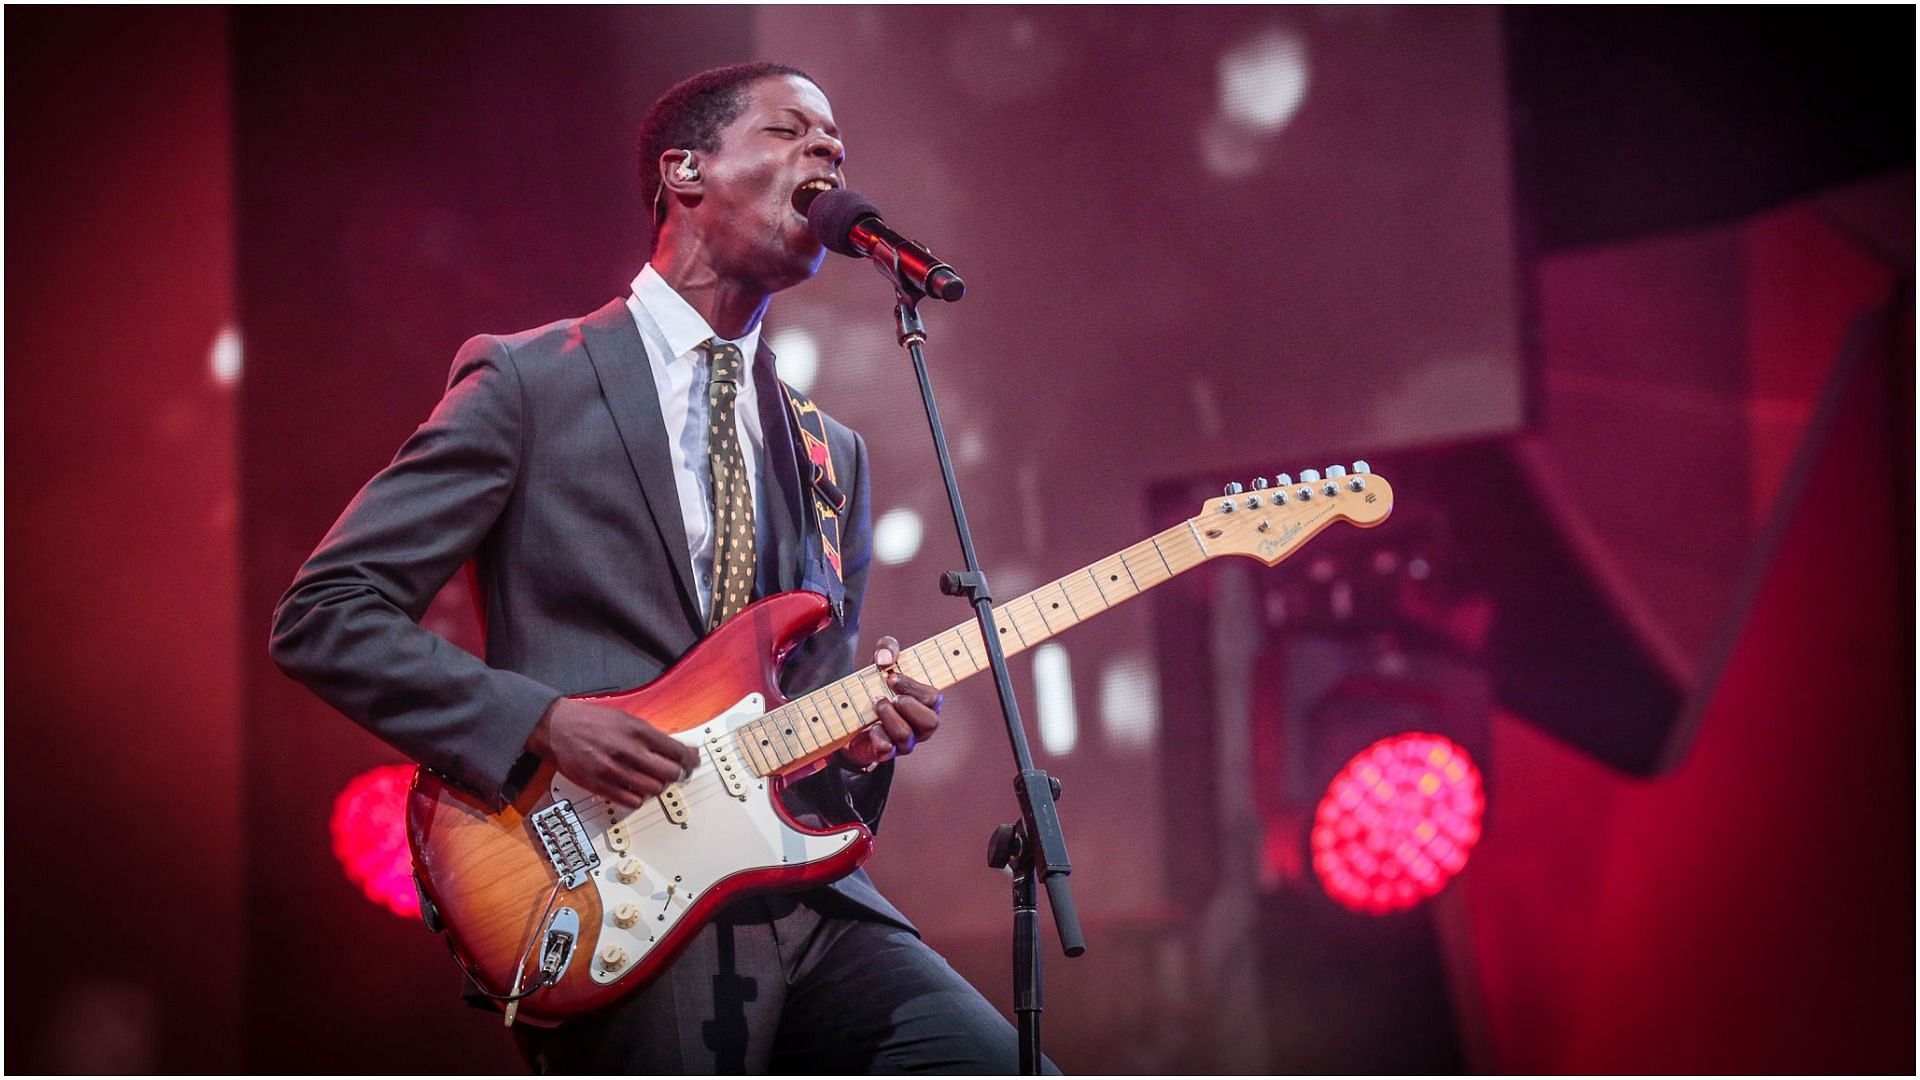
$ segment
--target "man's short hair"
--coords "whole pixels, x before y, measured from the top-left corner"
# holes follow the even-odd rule
[[[665,213],[659,211],[662,185],[658,164],[661,155],[672,148],[716,152],[721,130],[737,118],[746,106],[745,88],[754,82],[770,77],[797,76],[818,85],[817,80],[798,68],[770,62],[750,62],[706,70],[673,86],[650,107],[642,121],[638,138],[638,173],[652,231],[656,238]]]

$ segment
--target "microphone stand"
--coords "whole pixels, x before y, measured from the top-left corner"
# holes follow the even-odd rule
[[[989,866],[1013,871],[1013,983],[1020,1044],[1020,1071],[1033,1076],[1041,1073],[1040,1019],[1042,996],[1036,881],[1045,886],[1063,951],[1068,958],[1082,955],[1086,949],[1068,879],[1071,868],[1055,803],[1061,792],[1060,781],[1034,766],[993,617],[992,599],[985,574],[980,570],[922,350],[927,336],[917,308],[925,293],[899,270],[896,253],[894,279],[898,336],[913,364],[966,568],[944,573],[940,589],[949,596],[965,596],[975,609],[1018,771],[1013,784],[1020,806],[1020,820],[997,827],[989,843]]]

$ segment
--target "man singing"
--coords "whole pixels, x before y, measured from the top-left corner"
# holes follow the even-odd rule
[[[804,586],[839,599],[837,619],[788,657],[781,684],[789,698],[851,672],[872,544],[866,445],[856,433],[823,416],[836,492],[844,495],[838,568],[825,556],[813,496],[819,484],[760,329],[771,295],[811,278],[825,255],[795,203],[802,190],[840,185],[844,149],[826,97],[810,76],[787,66],[748,63],[704,72],[670,89],[645,115],[639,144],[641,190],[654,215],[653,254],[627,295],[586,316],[511,335],[474,337],[458,352],[444,398],[389,465],[362,489],[299,572],[276,610],[271,652],[283,669],[398,749],[489,801],[510,799],[540,758],[583,787],[620,805],[642,805],[697,764],[693,750],[629,714],[567,697],[644,685],[755,597]],[[552,1028],[515,1025],[520,1048],[535,1072],[1012,1072],[1018,1059],[1012,1027],[916,934],[859,870],[823,889],[738,901],[723,909],[658,977],[605,1011]],[[896,674],[868,729],[823,769],[787,787],[788,812],[814,827],[879,819],[897,757],[935,734],[938,700],[932,688]],[[486,617],[485,664],[416,623],[442,585],[470,559]],[[897,642],[881,637],[873,661],[890,668]]]

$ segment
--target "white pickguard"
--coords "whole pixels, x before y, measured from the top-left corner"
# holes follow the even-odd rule
[[[723,879],[746,870],[796,866],[824,859],[843,851],[861,835],[858,827],[820,836],[795,830],[775,811],[770,779],[746,774],[744,797],[734,795],[722,780],[706,744],[714,735],[728,733],[765,713],[764,697],[754,693],[706,724],[678,734],[676,739],[701,751],[701,764],[679,786],[686,817],[684,825],[671,821],[658,797],[639,808],[605,804],[565,777],[556,774],[551,793],[554,799],[572,803],[601,862],[587,881],[599,894],[602,918],[594,954],[577,956],[572,963],[589,963],[595,983],[613,983],[638,968],[701,896]],[[626,853],[613,850],[608,828],[624,819],[628,841]],[[615,913],[628,903],[638,909],[638,920],[625,929],[616,924]],[[632,883],[621,882],[619,868],[629,858],[641,864]],[[624,961],[611,970],[603,959],[609,946],[624,951]],[[564,891],[556,906],[569,906]]]

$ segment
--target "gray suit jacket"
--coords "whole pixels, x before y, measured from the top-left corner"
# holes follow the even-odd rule
[[[624,302],[617,299],[590,315],[507,336],[478,335],[461,347],[443,400],[388,465],[361,490],[300,570],[276,609],[270,651],[283,670],[408,756],[497,803],[530,768],[523,744],[557,696],[637,687],[655,678],[703,634],[660,405],[645,349]],[[777,392],[772,354],[763,343],[754,361],[766,450],[760,504],[765,523],[759,587],[762,594],[820,583],[817,543],[784,394]],[[782,670],[789,697],[851,672],[871,552],[867,451],[859,435],[830,418],[825,421],[836,474],[851,503],[844,517],[845,616],[795,650]],[[788,811],[813,826],[861,820],[876,828],[893,772],[891,763],[865,775],[833,765],[787,788]],[[417,624],[432,598],[468,558],[474,559],[487,630],[484,662]],[[860,870],[830,887],[862,909],[911,928]]]

